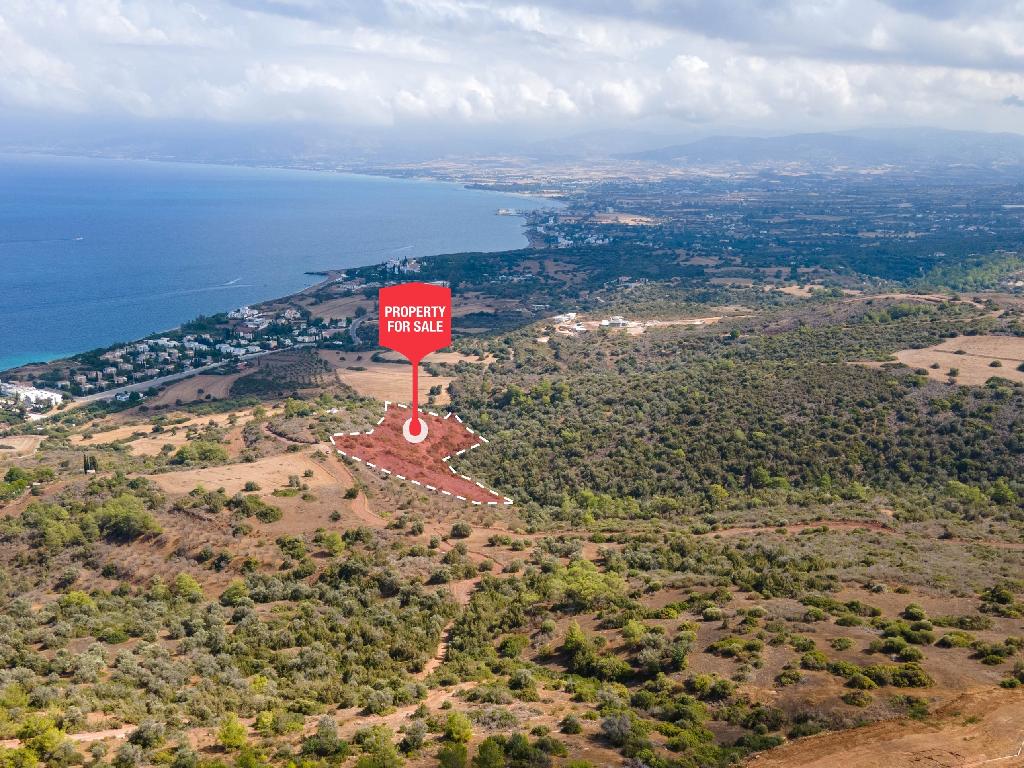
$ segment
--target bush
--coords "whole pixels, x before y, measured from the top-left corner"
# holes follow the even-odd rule
[[[560,729],[562,733],[569,734],[578,734],[582,732],[582,726],[578,717],[573,714],[567,714],[560,723]]]
[[[863,690],[855,690],[846,693],[841,697],[843,702],[849,705],[862,708],[868,706],[872,701],[872,695]]]
[[[410,754],[417,752],[422,748],[426,741],[427,727],[422,720],[416,719],[409,723],[405,728],[404,734],[399,744],[399,748],[403,753]]]
[[[197,440],[190,441],[178,449],[170,463],[188,466],[204,464],[222,463],[228,461],[228,454],[224,447],[214,442]]]
[[[310,754],[319,757],[344,757],[348,750],[348,744],[338,736],[337,723],[333,717],[325,715],[318,721],[316,733],[303,740],[301,749],[304,754]]]
[[[801,681],[802,677],[801,673],[795,669],[785,669],[776,676],[775,681],[781,686],[787,686],[795,684]]]
[[[444,730],[444,736],[447,741],[458,743],[464,743],[469,741],[472,736],[472,726],[468,717],[460,712],[450,712],[447,718]]]
[[[451,538],[468,538],[472,533],[472,528],[470,524],[463,521],[459,521],[454,524],[451,529],[450,534]]]
[[[128,742],[137,745],[142,748],[148,750],[158,746],[164,741],[165,735],[165,731],[163,723],[153,720],[144,720],[128,737]]]
[[[862,673],[857,673],[848,678],[846,685],[851,688],[858,690],[870,690],[876,688],[877,684],[873,679]]]
[[[161,529],[154,518],[146,509],[141,499],[131,494],[122,494],[104,503],[96,512],[96,521],[99,529],[108,540],[119,542],[129,542],[149,533],[159,533]]]
[[[505,754],[503,746],[498,740],[493,737],[488,737],[479,745],[477,753],[472,762],[473,768],[504,768],[505,764]]]
[[[908,620],[914,621],[918,621],[926,619],[926,613],[923,607],[917,604],[912,603],[907,605],[902,613],[902,617]]]
[[[440,768],[466,768],[468,760],[468,751],[466,746],[462,743],[447,742],[442,747],[437,756]]]
[[[247,744],[247,732],[245,727],[241,722],[236,714],[232,713],[227,713],[222,719],[217,735],[217,741],[224,748],[228,750],[239,750]]]
[[[803,654],[800,661],[801,667],[808,670],[824,670],[828,665],[828,659],[821,651],[815,650]]]

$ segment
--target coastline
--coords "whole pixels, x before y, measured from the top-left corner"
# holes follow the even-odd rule
[[[418,181],[457,189],[461,192],[484,192],[490,195],[498,194],[534,201],[539,207],[558,206],[559,202],[543,196],[474,189],[454,181],[431,178],[412,178],[400,175],[375,174],[332,168],[312,168],[272,165],[249,165],[141,158],[130,158],[50,153],[7,153],[0,153],[0,157],[14,157],[29,160],[37,158],[58,160],[105,161],[201,168],[234,169],[242,171],[263,171],[286,172],[311,177],[349,177],[361,180],[376,180],[393,183]],[[306,291],[313,290],[336,275],[348,270],[380,266],[387,262],[386,256],[395,249],[385,247],[375,254],[367,251],[368,261],[353,266],[334,267],[327,264],[314,268],[301,264],[296,265],[295,273],[305,278],[294,289],[280,293],[268,291],[264,296],[248,302],[262,304],[282,301]],[[123,337],[121,341],[107,343],[98,339],[96,345],[88,345],[73,352],[40,353],[13,351],[11,358],[0,367],[0,379],[14,375],[21,375],[66,361],[72,360],[95,351],[107,349],[119,343],[133,343]],[[517,238],[521,241],[513,248],[484,248],[481,252],[497,252],[531,247],[531,242],[526,230],[528,220],[526,212],[522,212],[513,218],[519,218]],[[179,331],[182,327],[196,318],[197,314],[189,314],[176,324],[135,336],[134,339],[147,338],[159,334]],[[235,301],[225,301],[212,310],[204,310],[202,314],[218,314],[240,305]],[[416,256],[416,258],[432,258],[448,254],[471,251],[476,249],[457,250],[453,248]],[[501,200],[496,198],[491,216],[501,207]]]

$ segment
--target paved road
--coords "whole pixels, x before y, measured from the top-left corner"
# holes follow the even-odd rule
[[[153,387],[158,387],[208,371],[222,367],[233,362],[250,360],[276,352],[287,350],[313,346],[309,343],[302,343],[287,347],[248,354],[227,360],[149,380],[139,382],[77,398],[72,401],[72,405],[81,405],[93,402],[112,399],[119,394],[140,391],[145,391]]]
[[[353,340],[356,345],[360,345],[363,343],[357,333],[359,325],[365,321],[366,317],[355,317],[353,320],[349,328],[349,332]]]

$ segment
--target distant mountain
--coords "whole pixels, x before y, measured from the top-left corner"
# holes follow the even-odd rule
[[[813,133],[764,138],[729,136],[717,136],[651,150],[617,155],[621,159],[673,165],[730,164],[788,164],[873,166],[877,165],[962,164],[982,166],[1005,165],[1024,165],[1024,136],[1010,133],[992,133],[930,129],[874,129],[839,133]]]

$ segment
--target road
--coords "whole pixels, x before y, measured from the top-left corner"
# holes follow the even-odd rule
[[[289,349],[295,349],[314,346],[310,343],[303,343],[272,350],[266,350],[237,357],[231,359],[152,379],[76,398],[72,401],[71,405],[76,406],[98,401],[112,399],[122,393],[128,393],[147,390],[153,387],[158,387],[208,371],[225,366],[233,362],[246,361],[277,352]]]
[[[366,317],[357,317],[353,319],[349,328],[349,332],[353,341],[356,345],[360,345],[363,343],[357,333],[359,325],[365,321]]]

